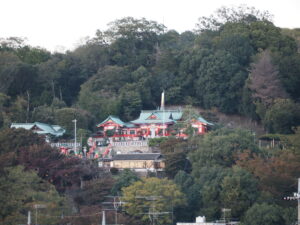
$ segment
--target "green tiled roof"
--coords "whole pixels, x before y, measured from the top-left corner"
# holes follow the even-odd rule
[[[129,128],[137,127],[134,125],[136,124],[133,124],[130,122],[126,123],[125,122],[125,126]]]
[[[140,115],[138,119],[131,121],[131,123],[138,124],[146,124],[165,123],[173,123],[182,118],[182,112],[179,110],[143,110]]]
[[[35,125],[37,127],[41,130],[39,131],[35,131],[36,133],[41,134],[49,134],[59,137],[57,136],[61,136],[65,133],[65,129],[64,129],[58,125],[51,125],[43,123],[37,122],[33,123],[13,123],[11,124],[11,128],[23,128],[27,130],[31,130]]]
[[[125,124],[122,120],[115,116],[109,115],[111,116],[109,116],[103,121],[96,126],[98,127],[110,120],[111,120],[116,123],[120,125],[120,126],[124,126]]]
[[[97,127],[98,127],[110,120],[111,120],[117,124],[118,124],[123,127],[129,127],[127,128],[135,127],[135,125],[130,123],[131,122],[127,123],[123,122],[121,119],[115,116],[109,116],[109,117],[97,125]]]
[[[198,117],[197,120],[208,125],[212,125],[210,126],[214,125],[214,124],[207,121],[202,117]]]

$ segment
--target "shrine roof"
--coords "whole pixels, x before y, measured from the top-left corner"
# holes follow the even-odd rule
[[[111,115],[109,116],[103,121],[96,126],[98,127],[107,122],[110,120],[117,124],[121,125],[119,126],[124,126],[125,124],[119,117],[113,116]]]
[[[135,120],[131,121],[131,123],[138,124],[150,124],[161,123],[159,124],[166,123],[174,123],[182,117],[182,111],[178,110],[144,110],[142,111],[141,112],[139,118]]]
[[[131,122],[124,122],[118,117],[110,115],[110,116],[103,121],[97,125],[97,127],[102,126],[100,125],[104,124],[110,120],[119,125],[123,127],[129,127],[127,128],[135,127],[135,125],[130,123]]]
[[[213,126],[211,125],[215,125],[214,124],[207,121],[202,117],[201,116],[197,118],[197,120],[205,124]]]
[[[135,124],[130,123],[132,122],[128,122],[124,124],[126,125],[125,126],[128,128],[132,128],[136,127]]]
[[[35,133],[42,134],[49,134],[59,137],[57,136],[61,136],[65,133],[65,129],[58,125],[53,125],[37,122],[33,123],[13,123],[11,124],[11,128],[23,128],[27,130],[30,130],[36,126],[36,127],[40,129],[41,130],[34,130]]]

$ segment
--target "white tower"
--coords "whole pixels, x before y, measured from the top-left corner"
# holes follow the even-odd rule
[[[164,110],[165,104],[164,90],[161,95],[161,106],[160,110]]]

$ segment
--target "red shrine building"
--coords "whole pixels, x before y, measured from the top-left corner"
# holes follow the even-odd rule
[[[185,131],[186,127],[179,126],[175,128],[176,124],[183,124],[182,117],[182,110],[159,109],[157,110],[142,110],[138,119],[128,122],[124,122],[119,118],[114,116],[110,116],[96,126],[100,130],[99,134],[104,137],[122,138],[125,140],[130,139],[137,140],[143,138],[153,138],[158,137],[169,136],[186,137]],[[191,119],[188,124],[194,129],[196,134],[205,134],[212,123],[207,122],[204,118],[200,117],[199,118]]]
[[[189,124],[194,129],[196,134],[202,134],[206,133],[209,127],[214,124],[207,122],[203,117],[194,118],[189,121],[187,126],[186,121],[182,121],[183,112],[179,109],[165,109],[164,102],[164,93],[162,93],[161,104],[160,109],[154,110],[142,110],[138,118],[135,120],[128,122],[124,122],[119,118],[115,116],[110,116],[106,119],[97,125],[98,130],[99,130],[98,134],[103,137],[110,137],[116,140],[139,140],[147,138],[153,138],[158,137],[169,136],[186,137],[185,130]]]
[[[104,136],[117,137],[122,137],[126,139],[147,138],[153,138],[163,136],[171,136],[171,131],[169,127],[175,124],[182,116],[182,112],[179,110],[142,110],[138,119],[128,122],[122,122],[119,118],[114,116],[110,116],[105,120],[99,124],[97,126]]]

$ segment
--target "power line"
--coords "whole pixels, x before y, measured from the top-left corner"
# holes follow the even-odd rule
[[[173,212],[160,212],[156,210],[156,201],[162,198],[162,196],[158,196],[153,195],[149,196],[136,196],[137,199],[144,199],[148,201],[151,201],[151,204],[149,208],[148,213],[140,213],[143,214],[148,214],[150,220],[152,225],[158,224],[157,223],[159,215],[160,216],[168,214],[172,214],[173,216]]]
[[[120,207],[124,204],[126,203],[122,201],[120,196],[105,196],[108,198],[113,198],[113,202],[104,202],[101,204],[112,204],[114,208],[115,214],[115,224],[118,224],[118,214],[117,212],[119,208]]]

